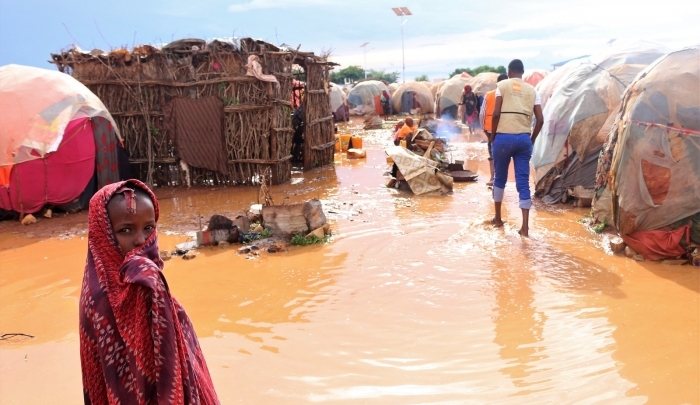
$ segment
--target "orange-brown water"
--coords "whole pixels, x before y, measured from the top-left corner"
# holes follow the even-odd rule
[[[321,198],[329,215],[337,235],[329,245],[298,248],[249,260],[232,250],[206,249],[193,261],[174,259],[166,262],[165,273],[172,291],[188,311],[198,333],[221,403],[276,404],[331,403],[358,404],[579,404],[700,404],[700,280],[697,268],[634,261],[604,252],[605,237],[592,234],[578,222],[587,211],[537,206],[531,214],[531,239],[520,239],[517,197],[513,183],[508,183],[505,208],[506,226],[498,230],[484,224],[492,215],[485,145],[458,139],[453,159],[467,159],[467,167],[482,174],[479,183],[457,183],[453,194],[415,196],[384,187],[386,166],[383,151],[371,143],[389,135],[377,130],[366,136],[367,160],[350,161],[338,156],[335,166],[295,175],[292,183],[272,190],[276,202]],[[21,235],[65,219],[43,220],[29,228],[5,227],[0,235],[0,333],[21,332],[37,336],[32,339],[0,342],[0,404],[74,404],[82,402],[77,326],[78,295],[86,253],[85,215],[71,221],[68,238]],[[258,198],[253,188],[227,188],[215,190],[160,190],[162,248],[172,248],[187,237],[166,234],[162,231],[196,229],[200,216],[245,209]]]

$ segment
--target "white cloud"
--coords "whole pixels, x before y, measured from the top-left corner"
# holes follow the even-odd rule
[[[234,12],[246,12],[252,10],[263,9],[298,7],[314,5],[326,5],[331,4],[331,0],[298,0],[294,1],[282,0],[252,0],[247,2],[230,5],[227,11]]]

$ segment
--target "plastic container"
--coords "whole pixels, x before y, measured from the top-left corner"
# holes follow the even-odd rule
[[[340,140],[341,150],[346,153],[349,148],[350,141],[351,139],[351,135],[347,134],[341,134],[340,136]]]
[[[363,144],[362,139],[363,138],[354,136],[352,137],[351,138],[351,147],[354,149],[362,149]]]

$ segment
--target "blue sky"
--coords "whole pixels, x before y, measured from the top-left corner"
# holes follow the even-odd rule
[[[424,73],[433,78],[443,78],[457,67],[473,67],[483,64],[504,64],[516,57],[523,60],[527,67],[549,68],[552,63],[578,56],[606,50],[610,38],[622,43],[642,40],[663,45],[671,49],[700,43],[700,1],[668,0],[659,1],[571,0],[547,0],[532,2],[509,0],[490,2],[435,0],[428,1],[364,0],[345,1],[323,0],[152,0],[146,1],[0,0],[0,65],[15,63],[49,68],[49,54],[76,43],[85,49],[99,48],[104,50],[136,44],[169,42],[184,37],[210,38],[235,35],[260,38],[273,43],[285,43],[317,52],[332,50],[332,59],[344,66],[365,64],[362,43],[368,41],[367,68],[401,72],[401,20],[391,11],[391,7],[407,6],[414,14],[404,26],[406,73],[408,80]]]

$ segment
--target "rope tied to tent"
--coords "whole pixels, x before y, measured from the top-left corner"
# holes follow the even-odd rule
[[[628,118],[627,121],[628,122],[634,123],[640,126],[655,127],[662,128],[667,130],[679,132],[687,135],[696,136],[700,136],[700,130],[695,130],[683,128],[679,128],[674,126],[666,125],[655,123],[646,122],[634,120]]]

